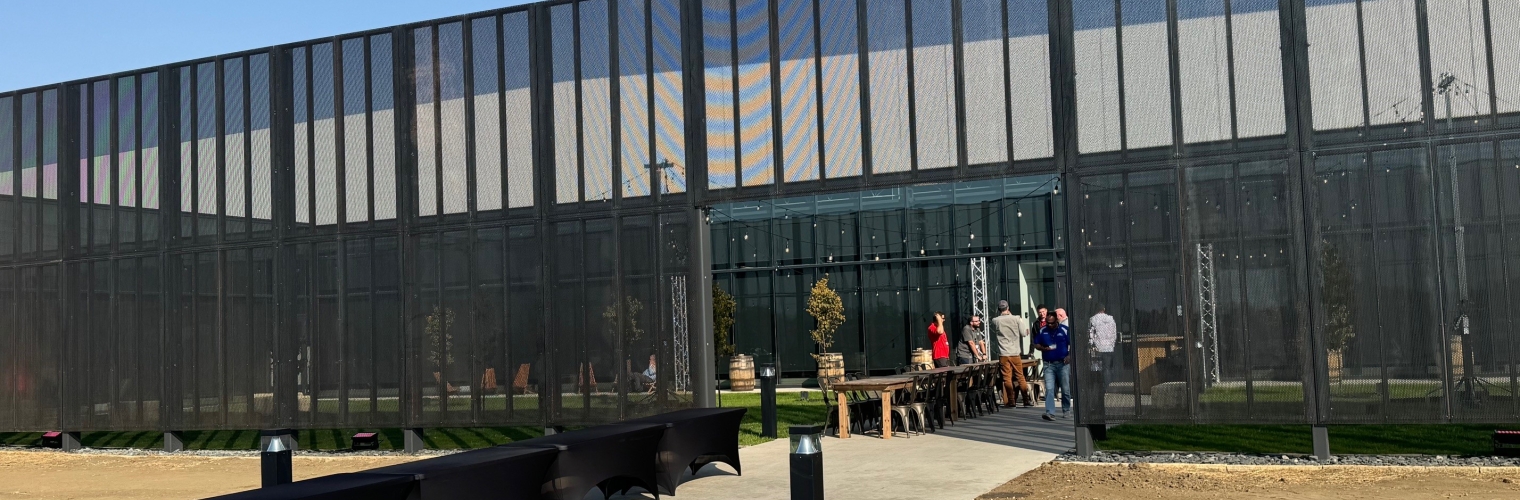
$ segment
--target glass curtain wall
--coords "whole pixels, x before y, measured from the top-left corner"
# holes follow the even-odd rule
[[[775,362],[787,376],[806,376],[817,368],[809,354],[819,352],[808,335],[815,321],[804,312],[812,286],[825,276],[844,302],[846,318],[830,351],[843,353],[848,370],[885,373],[908,364],[911,348],[930,348],[925,330],[934,311],[945,311],[950,324],[963,325],[972,313],[969,258],[986,258],[989,301],[1008,300],[1016,313],[1031,317],[1037,304],[1057,304],[1064,293],[1065,274],[1058,265],[1065,250],[1063,201],[1056,176],[1032,176],[723,204],[711,208],[714,284],[734,296],[737,306],[733,338],[734,352],[756,356],[758,362]]]

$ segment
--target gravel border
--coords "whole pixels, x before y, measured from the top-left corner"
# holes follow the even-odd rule
[[[1471,467],[1511,467],[1520,466],[1520,457],[1484,456],[1404,455],[1336,455],[1323,462],[1312,456],[1290,454],[1272,455],[1202,452],[1130,452],[1100,451],[1089,457],[1081,457],[1069,452],[1059,455],[1054,461],[1066,462],[1120,464],[1144,463],[1167,464],[1205,464],[1259,466],[1290,465],[1351,465],[1374,466],[1422,466],[1429,467],[1448,466]]]

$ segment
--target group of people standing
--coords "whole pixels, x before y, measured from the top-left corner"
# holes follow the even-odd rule
[[[1003,404],[1007,407],[1033,407],[1035,398],[1024,375],[1024,341],[1028,338],[1031,350],[1039,351],[1043,365],[1045,421],[1055,420],[1055,399],[1059,395],[1061,402],[1061,418],[1069,417],[1073,392],[1070,365],[1072,361],[1070,323],[1065,310],[1061,308],[1051,309],[1044,305],[1036,306],[1036,323],[1031,327],[1023,317],[1012,312],[1008,301],[1000,300],[997,315],[990,320],[994,330],[1003,384]],[[1089,345],[1094,370],[1111,371],[1117,358],[1112,354],[1116,336],[1114,319],[1100,306],[1090,322]],[[956,349],[956,360],[959,365],[991,360],[987,335],[981,315],[973,315],[963,328]],[[950,366],[950,352],[944,312],[935,312],[928,330],[934,364],[938,367]]]

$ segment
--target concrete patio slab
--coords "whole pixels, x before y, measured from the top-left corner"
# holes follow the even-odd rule
[[[874,435],[854,436],[845,440],[829,437],[823,441],[826,498],[833,500],[958,499],[971,500],[1073,448],[1074,430],[1071,420],[1041,421],[1042,408],[1004,410],[993,415],[962,421],[936,433],[884,440]],[[744,476],[737,476],[725,465],[710,465],[678,487],[677,495],[661,497],[679,500],[729,500],[734,499],[789,500],[788,443],[783,439],[741,449]],[[649,493],[615,497],[620,499],[653,498]]]

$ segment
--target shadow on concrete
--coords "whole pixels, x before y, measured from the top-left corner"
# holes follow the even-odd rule
[[[1060,454],[1074,449],[1074,421],[1070,418],[1064,419],[1058,418],[1052,422],[1042,420],[1043,408],[1004,409],[995,413],[971,419],[963,419],[938,431],[936,435],[1056,454]]]

